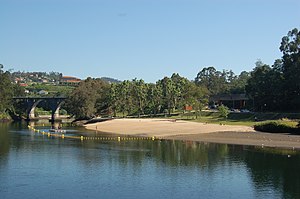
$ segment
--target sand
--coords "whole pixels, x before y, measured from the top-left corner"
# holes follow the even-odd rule
[[[250,145],[274,147],[300,149],[300,135],[291,135],[282,133],[278,134],[264,133],[255,131],[252,127],[243,126],[227,125],[211,124],[169,119],[114,119],[108,121],[85,125],[86,129],[93,130],[100,132],[110,133],[123,135],[155,137],[159,139],[166,139],[183,140],[204,142],[221,143],[227,144]]]

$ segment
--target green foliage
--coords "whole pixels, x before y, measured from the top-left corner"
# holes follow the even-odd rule
[[[227,118],[229,114],[229,110],[228,107],[227,107],[223,105],[222,105],[218,107],[218,109],[220,113],[221,117],[226,118]]]
[[[291,123],[291,122],[282,121],[278,120],[279,121],[271,121],[259,123],[255,125],[254,124],[254,129],[258,131],[274,133],[299,133],[299,129],[296,128],[295,122]]]
[[[3,66],[4,65],[0,64],[0,113],[3,115],[0,117],[4,117],[6,118],[7,113],[10,109],[11,112],[13,109],[13,104],[12,97],[16,95],[18,95],[19,96],[24,94],[24,89],[22,89],[19,85],[12,83],[11,79],[11,75],[10,72],[6,71],[3,70]]]
[[[80,83],[78,87],[76,87],[68,97],[66,101],[65,109],[67,109],[68,113],[73,114],[78,119],[89,119],[97,115],[106,114],[108,106],[108,98],[109,84],[101,79],[97,79],[87,78],[86,80]]]
[[[261,62],[257,62],[256,67],[251,73],[251,77],[248,81],[248,84],[246,88],[248,94],[251,96],[255,103],[254,103],[256,111],[300,111],[300,83],[299,79],[300,75],[300,32],[296,28],[288,32],[287,36],[283,36],[280,48],[283,54],[282,59],[275,61],[272,67],[266,65]]]
[[[248,81],[248,85],[246,86],[246,90],[249,95],[253,98],[255,102],[256,110],[262,111],[271,110],[275,107],[273,106],[278,106],[278,104],[276,103],[271,103],[272,99],[274,99],[278,96],[279,98],[280,94],[280,93],[277,88],[279,88],[278,82],[280,81],[280,75],[278,74],[274,74],[276,73],[271,67],[267,65],[262,63],[261,61],[257,61],[256,63],[256,67],[254,69],[251,73],[251,77]]]
[[[281,71],[282,71],[284,79],[284,83],[283,81],[284,87],[285,95],[284,99],[289,101],[286,108],[290,107],[288,108],[295,110],[300,110],[300,83],[299,79],[300,75],[300,31],[296,28],[294,28],[294,29],[288,32],[287,36],[283,36],[280,48],[283,54],[282,61],[283,62]]]
[[[245,91],[245,86],[250,76],[248,72],[244,71],[242,71],[240,75],[235,75],[233,71],[232,70],[226,71],[228,70],[219,71],[217,70],[213,67],[206,67],[208,68],[203,68],[197,75],[195,79],[195,83],[208,89],[210,95],[213,96],[218,94],[231,93],[244,93]]]
[[[1,113],[0,111],[0,121],[3,120],[7,120],[11,119],[8,113],[5,112]]]
[[[140,80],[134,79],[132,82],[132,95],[134,100],[133,103],[134,103],[136,108],[137,108],[138,116],[141,116],[139,115],[144,114],[144,109],[146,105],[147,88],[147,84],[142,80]]]
[[[51,115],[51,111],[44,110],[44,109],[40,107],[36,107],[35,110],[35,114],[39,116],[46,115]]]
[[[31,95],[38,95],[37,92],[41,90],[44,90],[48,92],[49,93],[48,96],[67,96],[76,88],[72,86],[61,85],[43,84],[33,84],[25,88],[28,90],[33,94]]]
[[[182,110],[185,104],[192,105],[197,110],[202,109],[207,101],[207,90],[203,87],[196,86],[195,83],[188,80],[174,73],[171,78],[165,77],[154,84],[148,84],[141,80],[135,79],[131,81],[126,80],[118,84],[115,83],[111,84],[108,96],[110,109],[114,116],[116,116],[118,112],[122,112],[122,116],[128,115],[132,115],[151,114],[149,115],[163,113],[165,109],[169,114],[177,110]]]

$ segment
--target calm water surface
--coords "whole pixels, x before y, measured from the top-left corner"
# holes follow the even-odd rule
[[[16,123],[12,124],[0,124],[0,199],[23,198],[124,198],[240,198],[300,198],[300,156],[298,152],[241,146],[175,141],[144,140],[124,141],[111,141],[77,140],[50,138],[32,132],[27,128],[27,124]],[[85,134],[84,130],[79,130],[78,134]]]

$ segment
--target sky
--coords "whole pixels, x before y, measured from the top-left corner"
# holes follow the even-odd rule
[[[213,66],[218,70],[233,70],[237,75],[242,71],[251,71],[255,66],[255,62],[260,59],[264,63],[272,65],[276,59],[281,58],[282,54],[279,49],[281,38],[294,28],[300,29],[300,0],[294,0],[0,0],[0,64],[4,65],[4,70],[23,71],[42,71],[49,72],[54,71],[84,79],[88,77],[109,77],[121,80],[142,79],[148,82],[154,82],[176,72],[192,81],[204,67]]]

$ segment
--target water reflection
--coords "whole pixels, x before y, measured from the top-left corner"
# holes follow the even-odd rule
[[[40,192],[34,197],[52,198],[41,193],[57,190],[61,190],[54,195],[59,198],[64,197],[80,198],[85,197],[98,197],[101,189],[101,195],[105,198],[180,198],[184,197],[197,198],[201,196],[208,198],[296,198],[300,198],[300,175],[298,171],[300,163],[300,156],[298,152],[291,152],[287,151],[283,154],[246,146],[176,141],[157,140],[153,141],[145,140],[123,141],[119,142],[115,141],[75,140],[49,138],[45,136],[34,134],[27,129],[25,124],[16,123],[8,124],[1,123],[0,128],[0,191],[0,198],[10,198],[19,197],[23,194],[28,197],[32,195],[37,184],[46,185],[40,187]],[[90,191],[73,194],[75,190],[82,189],[82,185]],[[42,124],[30,124],[45,128],[49,127]],[[60,184],[68,184],[68,187],[61,187]],[[117,192],[112,191],[115,187],[119,187]],[[32,184],[28,183],[28,179],[32,179]],[[17,185],[18,189],[14,190]]]
[[[8,132],[9,123],[1,123],[0,121],[0,153],[1,157],[9,152],[9,140],[10,140]]]
[[[250,170],[251,177],[256,189],[257,189],[258,193],[263,193],[268,192],[272,190],[276,190],[282,194],[280,198],[299,198],[300,194],[300,173],[298,172],[300,164],[299,159],[299,154],[296,152],[290,151],[291,156],[286,154],[282,155],[274,154],[269,151],[259,150],[252,150],[245,154],[244,160],[247,166]]]

